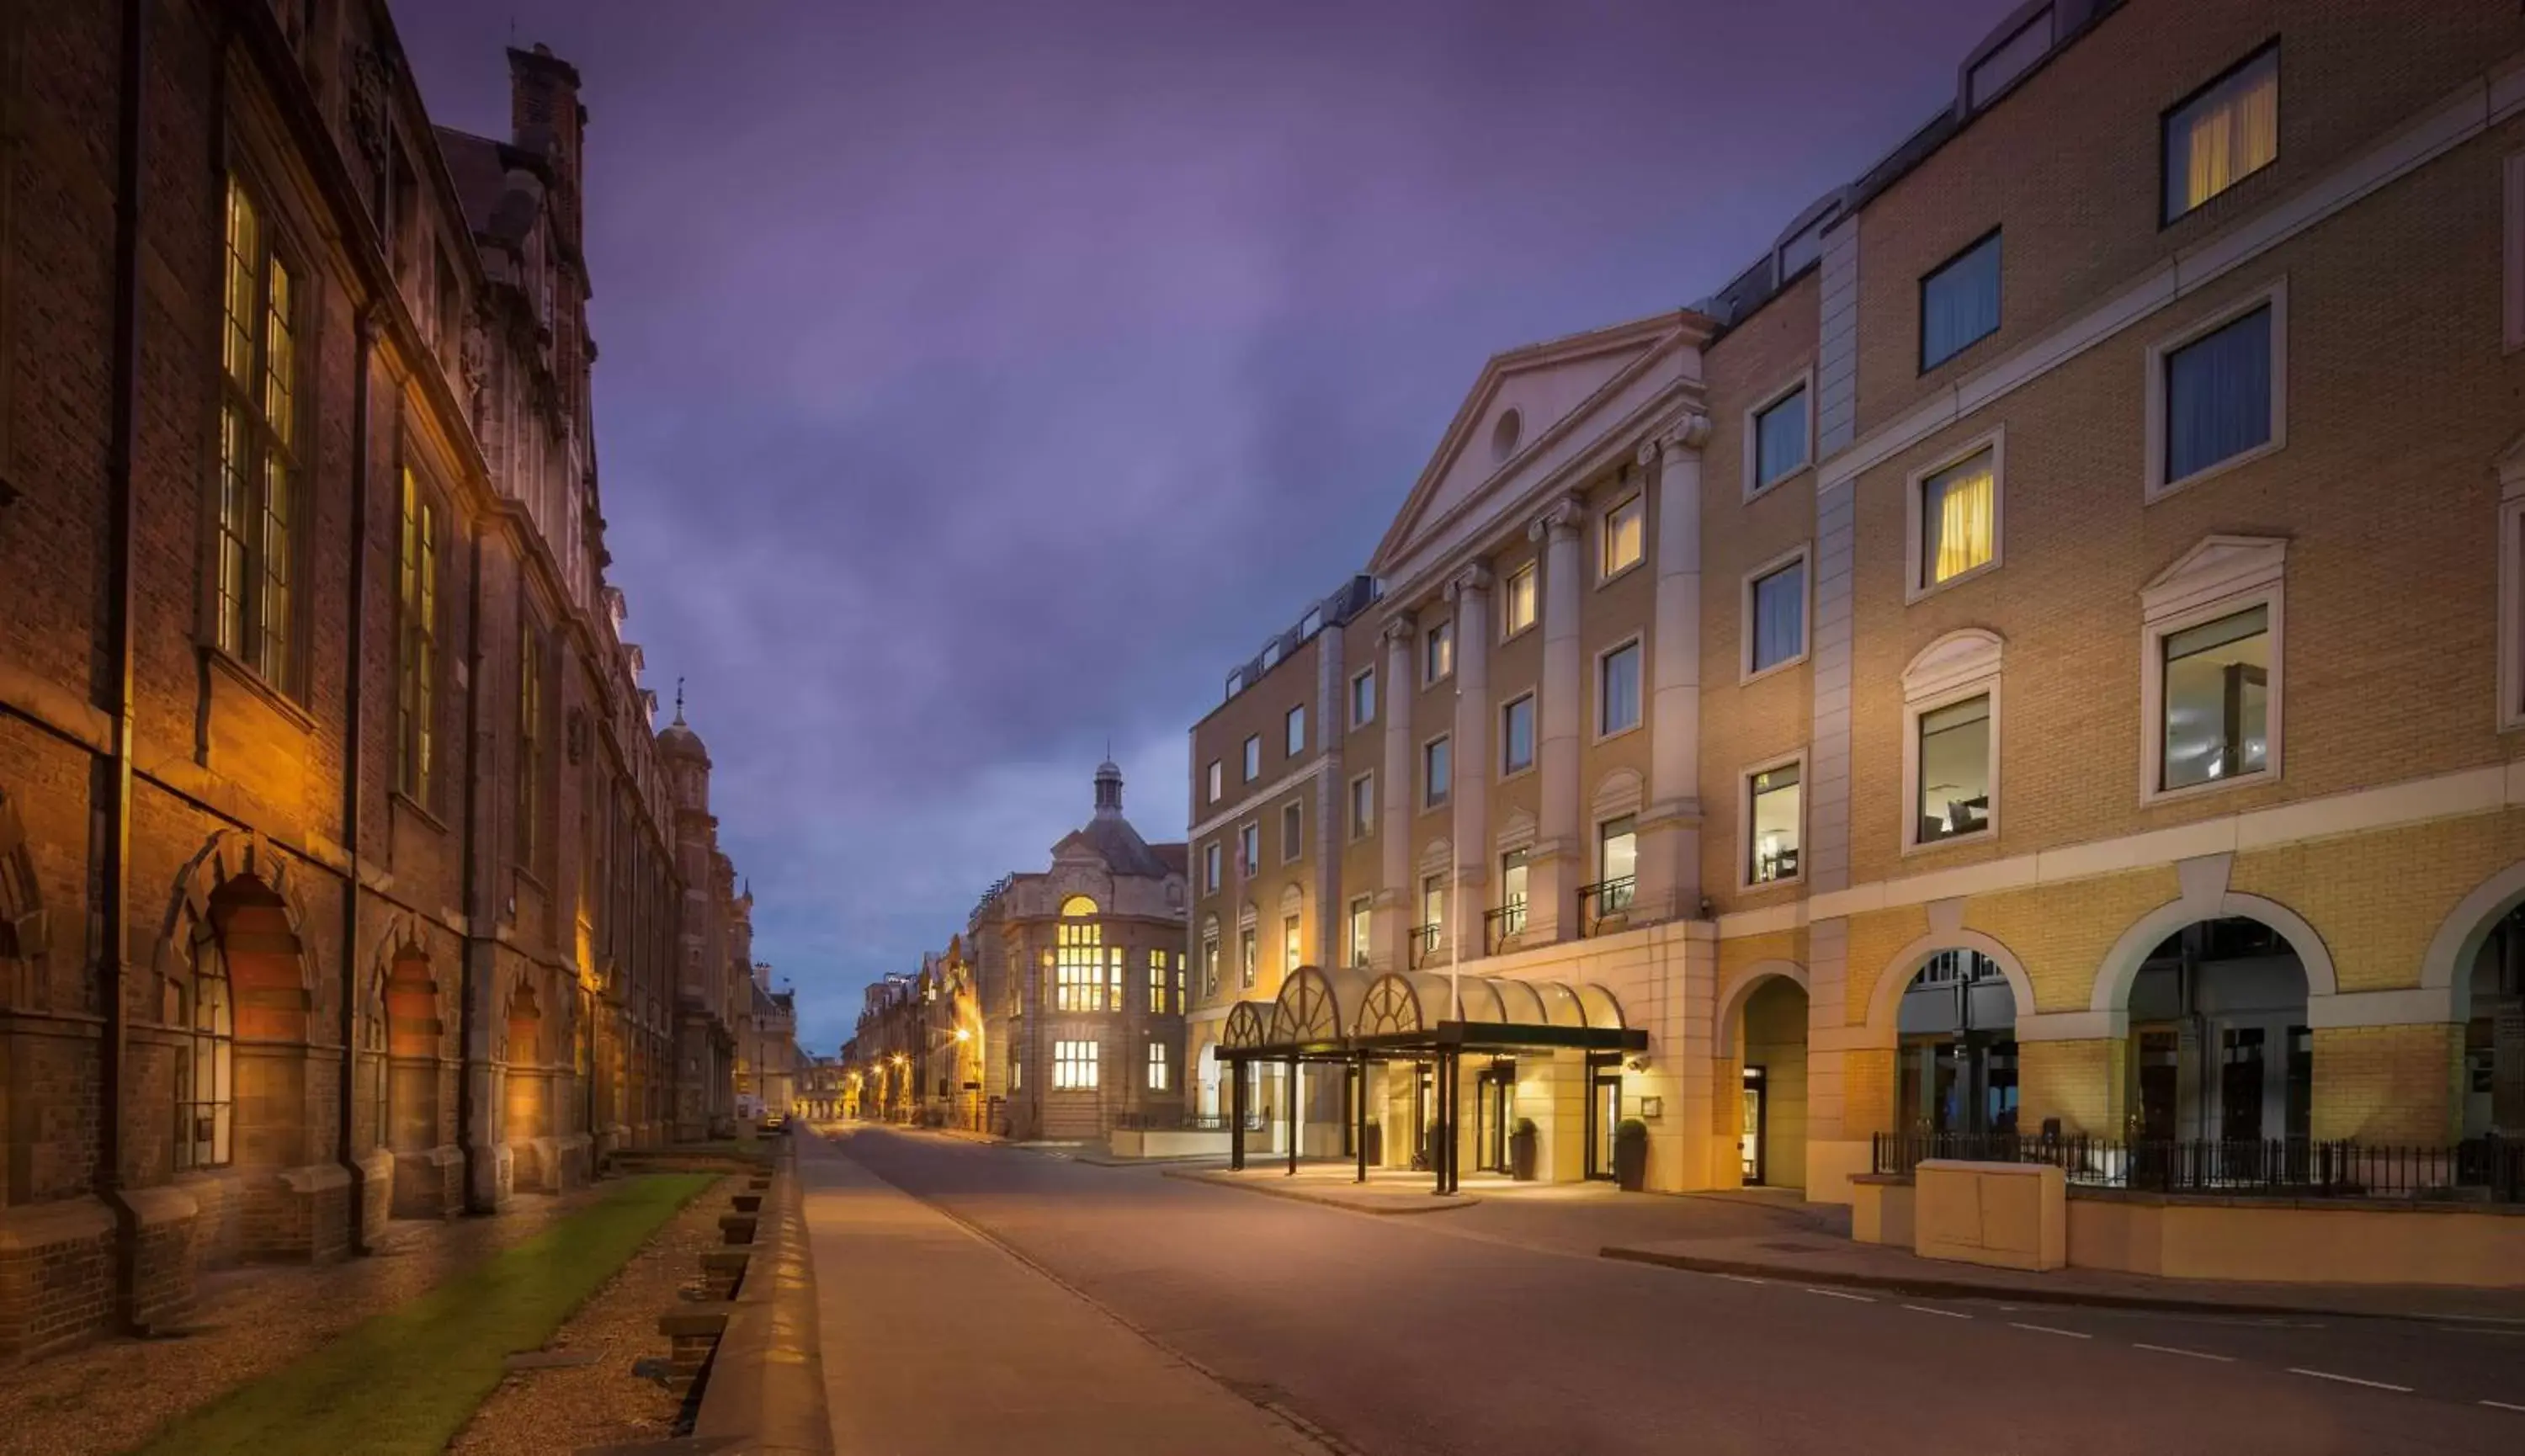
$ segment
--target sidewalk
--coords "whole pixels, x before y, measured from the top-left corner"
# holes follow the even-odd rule
[[[1603,1247],[1604,1257],[1701,1272],[1820,1284],[1874,1288],[1920,1297],[1981,1299],[2203,1313],[2387,1318],[2525,1326],[2525,1289],[2486,1289],[2445,1286],[2236,1282],[2165,1278],[2076,1268],[2039,1274],[1923,1258],[1901,1248],[1821,1236],[1782,1238],[1730,1236],[1686,1238]]]
[[[898,1190],[847,1157],[842,1140],[801,1139],[799,1162],[817,1274],[822,1359],[836,1450],[906,1456],[993,1456],[1020,1450],[1032,1456],[1104,1456],[1122,1451],[1201,1451],[1206,1456],[1287,1456],[1323,1450],[1301,1431],[1145,1339],[1099,1308],[932,1207]]]
[[[1287,1197],[1373,1215],[1413,1215],[1468,1208],[1481,1200],[1474,1194],[1433,1195],[1430,1174],[1375,1170],[1366,1183],[1356,1182],[1354,1166],[1347,1163],[1305,1163],[1292,1175],[1283,1163],[1274,1162],[1262,1167],[1251,1163],[1243,1172],[1222,1168],[1163,1168],[1163,1177],[1194,1181],[1211,1182],[1273,1196]]]

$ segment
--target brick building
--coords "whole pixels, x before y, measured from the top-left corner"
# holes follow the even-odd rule
[[[2514,770],[2525,700],[2525,18],[2497,0],[2433,5],[2430,23],[2328,0],[2044,0],[2019,6],[1958,69],[1956,96],[1877,164],[1794,218],[1752,268],[1693,307],[1497,355],[1483,370],[1366,570],[1228,676],[1225,699],[1194,728],[1191,821],[1198,1105],[1230,1106],[1219,1056],[1248,1065],[1247,1109],[1295,1075],[1312,1138],[1337,1146],[1362,1109],[1398,1165],[1451,1119],[1468,1162],[1496,1165],[1516,1119],[1537,1121],[1547,1178],[1606,1173],[1620,1121],[1646,1124],[1649,1185],[1679,1190],[1766,1180],[1844,1200],[1886,1133],[2080,1132],[2134,1143],[2452,1146],[2525,1124],[2525,782]],[[1450,1082],[1438,1023],[1482,1045],[1471,1089]],[[2480,1177],[2450,1153],[2395,1186],[2405,1192]]]
[[[606,1152],[671,1137],[684,1105],[725,1108],[724,1068],[677,1060],[679,1007],[719,1019],[744,963],[687,961],[677,800],[606,559],[590,417],[578,75],[545,51],[512,51],[513,135],[486,139],[431,126],[381,5],[371,0],[76,0],[0,10],[0,1359],[29,1355],[105,1330],[160,1330],[184,1322],[200,1273],[248,1260],[321,1260],[364,1249],[388,1217],[444,1218],[582,1180]]]

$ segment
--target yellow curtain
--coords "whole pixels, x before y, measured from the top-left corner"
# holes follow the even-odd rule
[[[2264,68],[2248,82],[2246,88],[2231,95],[2195,123],[2189,138],[2186,174],[2186,208],[2198,206],[2276,158],[2278,147],[2278,80],[2276,68]]]
[[[1995,477],[1987,458],[1948,478],[1939,502],[1937,540],[1931,578],[1932,583],[1944,581],[1990,561],[1994,545]]]

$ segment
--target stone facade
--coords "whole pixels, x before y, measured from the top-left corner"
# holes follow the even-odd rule
[[[1223,975],[1196,974],[1190,1040],[1201,1070],[1239,1002],[1271,1003],[1284,915],[1306,960],[1376,974],[1464,974],[1607,987],[1651,1046],[1613,1076],[1620,1114],[1646,1121],[1651,1185],[1683,1190],[1762,1179],[1840,1198],[1884,1132],[2058,1130],[2112,1137],[2427,1145],[2525,1129],[2525,20],[2490,0],[2438,7],[2424,34],[2327,0],[2185,8],[2169,0],[2089,0],[2022,10],[1964,61],[1954,103],[1882,161],[1802,213],[1749,270],[1692,308],[1500,354],[1486,366],[1369,563],[1372,602],[1274,639],[1192,730],[1193,957],[1218,944]],[[1514,1062],[1513,1115],[1537,1118],[1550,1170],[1593,1166],[1564,1152],[1578,1065],[1566,1055]],[[1242,831],[1294,804],[1330,806],[1294,856],[1244,861]],[[1391,1071],[1370,1108],[1429,1124],[1441,1116]],[[1282,755],[1276,728],[1294,709],[1314,725],[1302,754]],[[2214,366],[2246,392],[2212,400],[2187,383]],[[1243,925],[1263,927],[1259,975],[1238,966]],[[1306,1097],[1311,1121],[1340,1116],[1332,1078]],[[2208,411],[2237,434],[2202,444]]]
[[[606,559],[591,433],[577,73],[543,50],[510,52],[515,131],[501,141],[431,126],[380,3],[75,2],[0,11],[0,1360],[109,1331],[181,1325],[201,1272],[248,1260],[323,1260],[364,1249],[388,1217],[446,1218],[585,1180],[606,1151],[670,1137],[680,1077],[672,1046],[680,884],[674,797]]]

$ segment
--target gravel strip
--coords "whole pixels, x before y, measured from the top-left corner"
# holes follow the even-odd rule
[[[670,1342],[657,1331],[657,1319],[685,1297],[701,1295],[701,1255],[723,1244],[718,1219],[729,1210],[728,1197],[742,1186],[742,1179],[730,1176],[704,1191],[674,1217],[556,1333],[546,1350],[599,1353],[592,1366],[557,1366],[510,1374],[449,1446],[452,1456],[532,1456],[589,1446],[663,1439],[674,1434],[682,1401],[659,1383],[632,1375],[633,1362],[644,1356],[667,1357]]]
[[[320,1266],[255,1266],[214,1274],[202,1280],[192,1326],[179,1337],[104,1340],[0,1375],[0,1456],[108,1456],[133,1448],[179,1415],[306,1355],[369,1317],[418,1295],[605,1196],[613,1185],[599,1184],[559,1196],[521,1195],[498,1218],[391,1222],[374,1255]]]

